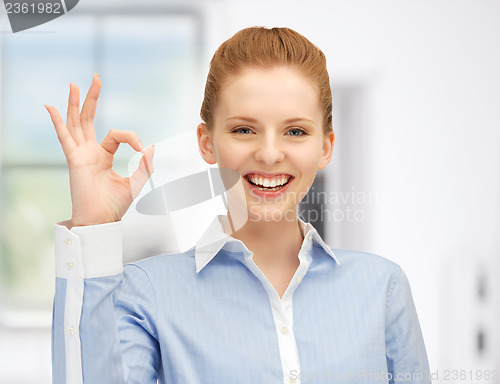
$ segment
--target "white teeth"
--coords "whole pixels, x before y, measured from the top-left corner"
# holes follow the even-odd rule
[[[283,176],[280,178],[275,178],[271,179],[259,177],[253,175],[249,177],[249,179],[252,183],[265,187],[270,188],[272,188],[286,184],[289,180],[290,176]]]

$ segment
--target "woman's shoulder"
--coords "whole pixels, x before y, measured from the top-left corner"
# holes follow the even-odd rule
[[[337,277],[338,279],[359,292],[364,292],[371,295],[377,292],[384,292],[387,296],[394,289],[395,285],[401,278],[405,279],[405,275],[403,270],[399,264],[387,258],[375,253],[356,250],[331,248],[339,263],[335,271],[337,274],[331,275]]]
[[[398,276],[402,269],[399,264],[381,255],[369,252],[356,250],[347,249],[331,248],[332,251],[339,262],[341,269],[358,270],[371,270]]]
[[[195,270],[195,262],[194,258],[195,252],[193,246],[192,248],[180,253],[163,254],[151,256],[143,259],[125,264],[125,269],[140,269],[148,275],[156,271],[160,271],[167,274],[169,270],[178,272],[187,271],[190,269]]]

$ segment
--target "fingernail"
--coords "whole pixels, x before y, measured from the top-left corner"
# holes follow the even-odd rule
[[[48,106],[44,104],[45,109],[47,109],[48,111]]]
[[[94,76],[98,78],[99,78],[98,72],[97,74],[96,72]]]

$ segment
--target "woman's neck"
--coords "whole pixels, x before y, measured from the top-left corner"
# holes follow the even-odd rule
[[[249,220],[239,229],[231,235],[233,237],[243,242],[249,250],[253,252],[254,261],[258,266],[266,267],[294,265],[298,263],[298,254],[301,248],[303,241],[303,235],[301,231],[297,216],[295,220],[267,221],[255,221]],[[228,213],[229,220],[231,220],[230,213]]]

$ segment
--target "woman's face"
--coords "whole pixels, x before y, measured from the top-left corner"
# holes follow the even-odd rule
[[[283,219],[296,220],[298,204],[311,187],[318,169],[322,169],[330,162],[334,141],[334,134],[323,135],[323,113],[319,100],[318,93],[313,82],[296,69],[286,66],[277,66],[269,69],[249,67],[228,79],[220,92],[214,116],[214,127],[209,133],[205,124],[200,124],[198,128],[199,149],[204,159],[210,164],[218,163],[219,168],[229,168],[238,171],[242,178],[243,186],[239,193],[234,192],[237,196],[228,196],[229,211],[232,215],[231,204],[246,205],[249,220],[279,221]]]

